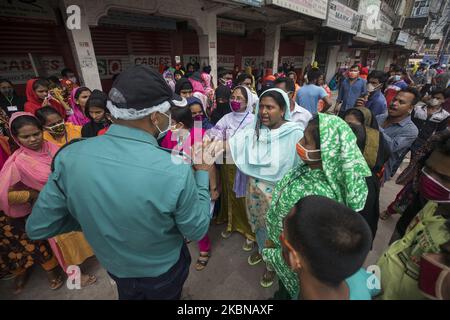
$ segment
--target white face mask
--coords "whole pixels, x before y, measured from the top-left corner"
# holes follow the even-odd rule
[[[171,122],[172,122],[171,118],[171,114],[167,115],[166,113],[161,113],[164,115],[167,117],[168,117],[169,121],[166,129],[165,130],[161,130],[157,124],[155,124],[156,127],[160,133],[158,135],[157,140],[159,140],[165,137],[165,136],[171,127]]]
[[[70,81],[74,83],[77,83],[77,78],[76,77],[72,77],[68,79],[70,80]]]
[[[372,85],[374,84],[369,83],[368,85],[367,83],[367,91],[370,93],[374,92],[381,88],[381,84],[377,86]]]

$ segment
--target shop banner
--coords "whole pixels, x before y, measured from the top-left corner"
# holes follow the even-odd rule
[[[22,55],[24,56],[0,56],[0,73],[2,77],[10,80],[15,84],[24,84],[28,79],[36,77],[31,61],[28,56]],[[53,75],[60,76],[60,72],[64,67],[64,61],[62,57],[58,56],[32,56],[39,76],[48,77]]]
[[[399,33],[395,44],[398,45],[402,46],[406,46],[408,43],[409,38],[409,34],[407,32],[401,31]],[[412,44],[412,41],[411,42]]]
[[[293,65],[295,69],[303,68],[303,56],[285,56],[281,57],[281,64],[285,64],[285,62],[288,66],[289,68],[292,64]]]
[[[217,58],[217,66],[219,67],[228,68],[230,69],[234,68],[235,62],[235,57],[232,55],[218,55]],[[188,63],[196,64],[194,63],[201,63],[202,60],[199,55],[183,55],[183,64],[185,68]],[[207,60],[207,57],[205,57],[205,60]]]
[[[131,56],[131,62],[136,65],[147,65],[156,70],[159,70],[160,65],[170,65],[171,63],[171,57],[167,55],[133,55],[135,56]]]
[[[379,20],[380,7],[381,1],[379,0],[360,0],[358,13],[362,17],[361,19],[358,36],[363,37],[365,36],[367,39],[372,40],[377,37],[377,30],[381,28],[381,24]]]
[[[217,18],[217,31],[219,32],[237,34],[241,35],[245,35],[245,23],[239,21],[229,20],[230,19]]]
[[[241,65],[243,69],[249,66],[253,68],[251,69],[259,69],[262,63],[263,65],[264,63],[264,56],[243,56],[242,59],[242,63]]]
[[[391,41],[393,30],[392,22],[384,13],[380,11],[379,14],[379,27],[377,30],[377,40],[380,42],[384,43],[389,44]]]
[[[99,74],[101,79],[110,79],[116,74],[120,73],[132,65],[130,59],[129,55],[124,55],[122,56],[96,56],[97,63]]]
[[[353,34],[356,34],[358,30],[359,18],[358,12],[357,12],[346,6],[342,4],[337,1],[330,1],[327,19],[323,24],[323,26],[332,28],[341,31]]]
[[[310,16],[324,20],[326,19],[328,3],[328,0],[269,0],[265,3],[274,5],[291,10],[296,12]]]

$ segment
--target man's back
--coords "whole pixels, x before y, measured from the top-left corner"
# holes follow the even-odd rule
[[[301,87],[298,92],[296,99],[297,104],[304,107],[306,109],[312,114],[316,114],[318,110],[317,109],[318,101],[323,98],[327,96],[325,89],[316,85],[312,84],[308,84]]]
[[[190,165],[182,163],[174,164],[169,153],[158,148],[154,137],[144,131],[123,126],[113,125],[105,135],[70,145],[56,157],[54,173],[51,178],[66,197],[61,203],[66,205],[68,210],[82,228],[86,238],[93,248],[98,259],[107,270],[118,277],[155,277],[169,270],[179,258],[184,236],[194,240],[201,239],[207,231],[209,224],[209,192],[207,188],[208,182],[207,172],[197,172],[197,179],[206,180],[200,187],[200,196]],[[41,200],[35,208],[29,222],[34,237],[39,237],[40,223],[44,224],[46,206],[58,213],[57,209],[52,208],[53,202],[58,206],[58,201],[49,197]],[[199,201],[199,197],[207,197],[206,201]],[[46,188],[52,188],[52,184],[48,183]],[[50,196],[51,192],[44,193]]]

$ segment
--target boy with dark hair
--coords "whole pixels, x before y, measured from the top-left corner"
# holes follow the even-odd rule
[[[318,81],[322,74],[320,70],[316,69],[311,69],[307,74],[308,83],[299,89],[296,98],[296,103],[301,106],[308,110],[313,115],[318,113],[318,103],[321,98],[325,103],[325,110],[331,106],[332,102],[325,89],[318,85]]]
[[[385,73],[381,71],[375,70],[368,75],[367,91],[369,95],[368,100],[365,105],[368,108],[372,111],[374,115],[378,115],[383,114],[387,112],[387,103],[386,99],[382,93],[383,88],[386,80]]]
[[[310,300],[370,300],[378,291],[373,289],[379,286],[379,281],[375,276],[361,268],[370,250],[372,236],[370,229],[365,220],[358,214],[344,205],[323,196],[309,196],[300,200],[285,219],[283,232],[281,238],[284,259],[298,275],[301,285],[299,299]]]

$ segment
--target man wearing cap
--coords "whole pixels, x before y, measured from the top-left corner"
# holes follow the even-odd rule
[[[208,170],[210,166],[206,164],[196,164],[193,171],[191,164],[175,161],[172,155],[159,147],[156,140],[168,130],[171,121],[170,108],[174,104],[180,107],[187,106],[186,99],[174,95],[162,76],[146,66],[135,66],[119,74],[110,92],[107,106],[115,122],[105,135],[71,144],[63,149],[55,156],[51,175],[40,195],[27,222],[27,233],[31,239],[47,239],[59,234],[81,229],[100,262],[117,284],[119,299],[180,299],[182,287],[188,275],[191,258],[184,239],[199,240],[206,234],[210,221],[210,204]]]

